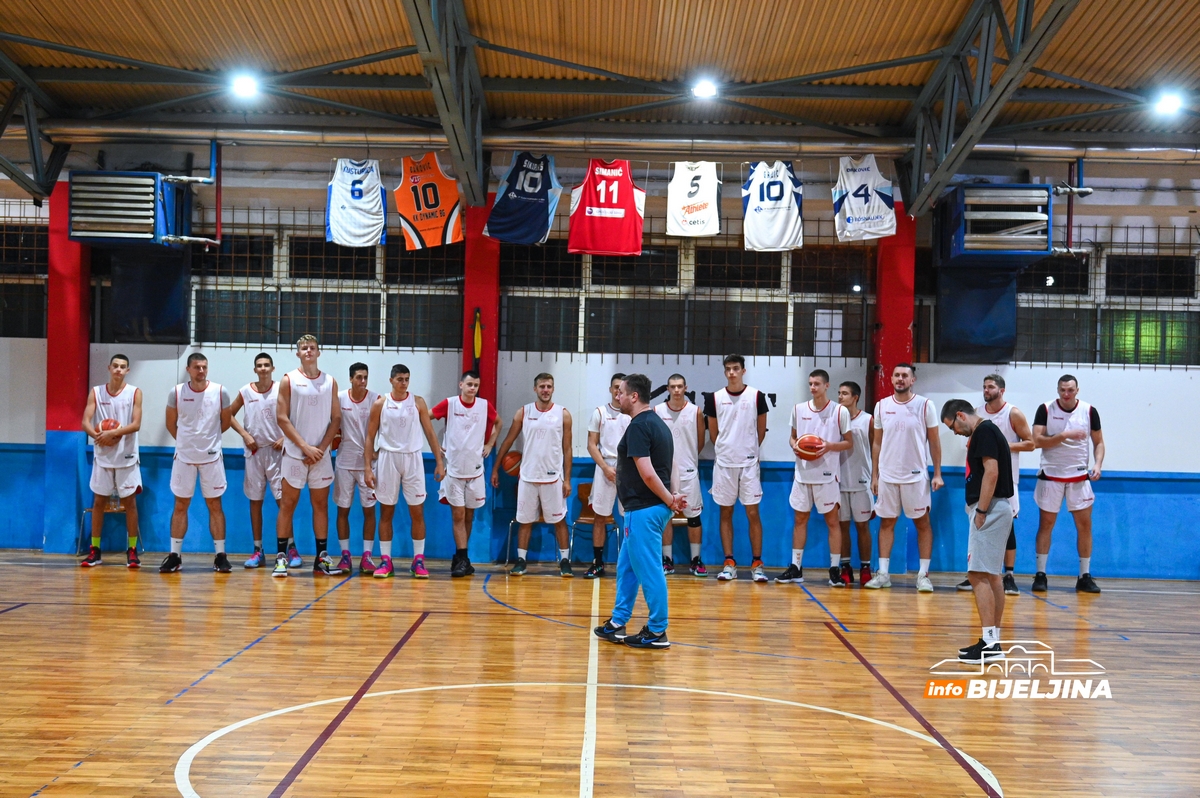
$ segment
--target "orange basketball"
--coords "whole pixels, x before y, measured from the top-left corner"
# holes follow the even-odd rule
[[[110,431],[119,428],[120,424],[116,419],[109,418],[101,420],[100,429],[103,431]]]
[[[806,434],[797,439],[797,446],[798,456],[802,459],[810,461],[816,459],[820,456],[816,453],[823,441],[819,436],[812,434]]]
[[[504,456],[501,462],[502,469],[508,474],[512,476],[519,476],[520,472],[520,465],[522,457],[520,452],[511,451]]]

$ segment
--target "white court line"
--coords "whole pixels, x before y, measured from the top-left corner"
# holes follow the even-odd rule
[[[598,624],[600,589],[600,579],[594,579],[591,609],[591,622],[587,631],[589,643],[584,734],[580,764],[580,798],[592,798],[593,790],[597,724],[598,638],[592,631]]]
[[[869,723],[908,735],[923,741],[941,750],[941,745],[933,737],[883,720],[825,707],[782,699],[720,691],[705,690],[696,688],[608,683],[596,683],[596,687],[682,692],[765,702],[823,712]],[[318,706],[349,701],[353,696],[344,696],[287,707],[261,714],[224,727],[208,735],[190,747],[179,759],[175,771],[176,786],[183,798],[201,798],[190,782],[190,770],[192,762],[209,744],[228,734],[258,721]],[[366,694],[363,699],[396,695],[449,690],[500,688],[589,687],[588,683],[560,682],[505,682],[430,686],[392,690]],[[956,749],[973,768],[1003,797],[1003,792],[993,773],[975,759],[960,749]]]
[[[1104,592],[1112,592],[1133,593],[1144,594],[1167,595],[1186,595],[1191,596],[1200,595],[1200,592],[1147,590],[1135,589],[1113,588],[1106,587]]]

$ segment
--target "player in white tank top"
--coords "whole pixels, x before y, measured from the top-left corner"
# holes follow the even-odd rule
[[[284,542],[293,535],[293,517],[302,489],[307,485],[309,489],[317,557],[314,561],[313,574],[335,575],[334,563],[327,550],[328,522],[328,492],[333,480],[333,469],[330,451],[333,439],[340,430],[341,417],[337,384],[333,376],[320,370],[318,340],[307,333],[297,341],[297,357],[300,362],[299,368],[285,375],[279,385],[276,417],[285,440],[282,462],[282,498],[277,521],[277,556],[273,576],[287,576],[287,558]]]
[[[91,546],[80,566],[91,567],[101,565],[101,532],[106,509],[114,492],[125,507],[127,534],[127,568],[137,568],[141,565],[137,554],[138,518],[135,496],[141,491],[140,458],[138,440],[142,411],[142,395],[140,390],[125,381],[131,364],[126,355],[114,354],[108,364],[109,380],[106,384],[93,387],[86,402],[81,428],[95,442],[90,486],[94,497],[93,504]],[[105,430],[100,428],[106,420],[117,423],[117,428]]]
[[[679,479],[679,492],[685,496],[687,504],[682,513],[687,519],[690,561],[689,573],[703,579],[708,573],[701,556],[702,532],[701,514],[703,502],[698,469],[699,453],[705,442],[706,421],[698,406],[688,400],[686,379],[680,374],[673,374],[667,380],[668,400],[654,408],[672,432],[674,447],[673,467]],[[674,574],[673,535],[674,524],[668,523],[663,534],[663,565],[665,573]]]
[[[930,488],[934,491],[942,488],[940,426],[932,401],[914,393],[915,369],[911,364],[901,363],[893,368],[891,379],[894,393],[876,403],[873,420],[876,434],[872,443],[872,492],[877,495],[876,511],[881,519],[879,538],[879,571],[865,586],[872,589],[890,587],[890,559],[896,521],[902,511],[912,519],[917,531],[920,565],[917,577],[918,592],[932,592],[933,588],[927,574],[932,555],[932,529],[929,516]],[[926,449],[934,469],[932,483],[927,478]]]
[[[534,378],[536,401],[519,408],[497,455],[491,477],[493,488],[500,488],[500,466],[518,436],[524,432],[524,445],[519,475],[516,520],[520,525],[518,533],[517,561],[509,573],[516,576],[524,575],[532,524],[540,519],[554,525],[559,557],[560,576],[567,578],[574,576],[570,563],[570,545],[566,517],[566,500],[571,491],[572,417],[568,410],[553,403],[554,377],[542,372]]]
[[[859,408],[858,403],[861,397],[861,388],[857,382],[847,381],[840,384],[838,391],[838,401],[850,414],[850,432],[853,445],[852,449],[841,452],[839,462],[840,466],[841,500],[839,511],[842,544],[841,549],[843,566],[849,566],[852,547],[850,528],[852,523],[856,527],[859,559],[859,585],[864,587],[871,579],[872,540],[869,522],[874,516],[874,502],[871,490],[873,416]]]
[[[594,476],[589,501],[593,509],[593,562],[583,576],[588,579],[601,577],[604,573],[604,548],[608,523],[608,519],[614,517],[613,509],[617,498],[616,473],[617,447],[631,420],[616,404],[617,397],[624,374],[619,372],[611,377],[609,386],[610,402],[595,408],[589,420],[588,428],[587,449],[595,464]]]
[[[416,578],[429,578],[424,559],[426,530],[423,508],[426,492],[422,447],[427,441],[435,459],[435,479],[441,481],[446,474],[443,452],[434,432],[425,400],[409,391],[411,375],[407,366],[398,363],[392,367],[390,376],[391,390],[377,399],[372,407],[367,429],[364,468],[367,485],[374,490],[381,507],[379,527],[379,536],[382,562],[372,576],[386,579],[394,574],[392,559],[393,517],[402,492],[409,511],[414,555],[409,571]]]
[[[366,484],[364,463],[366,434],[371,410],[379,395],[368,388],[369,370],[366,364],[357,361],[350,366],[348,374],[350,387],[337,395],[341,416],[340,430],[332,445],[336,453],[334,487],[334,503],[337,508],[336,527],[341,555],[335,569],[340,575],[351,575],[353,567],[350,545],[350,511],[356,487],[363,518],[360,569],[361,574],[373,574],[375,566],[371,557],[374,547],[376,524],[376,498],[373,490]]]

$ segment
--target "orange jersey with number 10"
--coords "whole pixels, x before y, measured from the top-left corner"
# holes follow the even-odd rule
[[[456,181],[446,176],[440,165],[436,153],[430,152],[419,158],[403,157],[401,182],[393,192],[407,251],[418,250],[463,241],[460,199]]]

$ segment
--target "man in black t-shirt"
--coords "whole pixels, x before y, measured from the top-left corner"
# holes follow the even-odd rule
[[[1004,557],[1012,516],[1009,500],[1013,494],[1011,453],[1005,436],[995,424],[978,416],[972,404],[966,400],[952,399],[943,406],[941,416],[943,423],[956,434],[968,437],[965,492],[969,515],[968,578],[972,586],[983,632],[979,642],[959,650],[959,661],[975,663],[1003,660],[1004,654],[999,642],[999,631],[1005,600],[1002,576]]]
[[[666,580],[661,565],[662,532],[672,513],[684,507],[687,501],[677,490],[672,474],[674,448],[672,435],[665,423],[650,407],[651,385],[646,375],[632,374],[624,378],[616,397],[621,410],[632,419],[619,444],[616,468],[617,493],[623,507],[624,543],[618,556],[615,603],[611,618],[593,631],[598,637],[637,648],[664,649],[670,645],[666,635],[668,609]],[[637,635],[626,636],[625,626],[630,618],[640,583],[649,612],[648,622]]]

